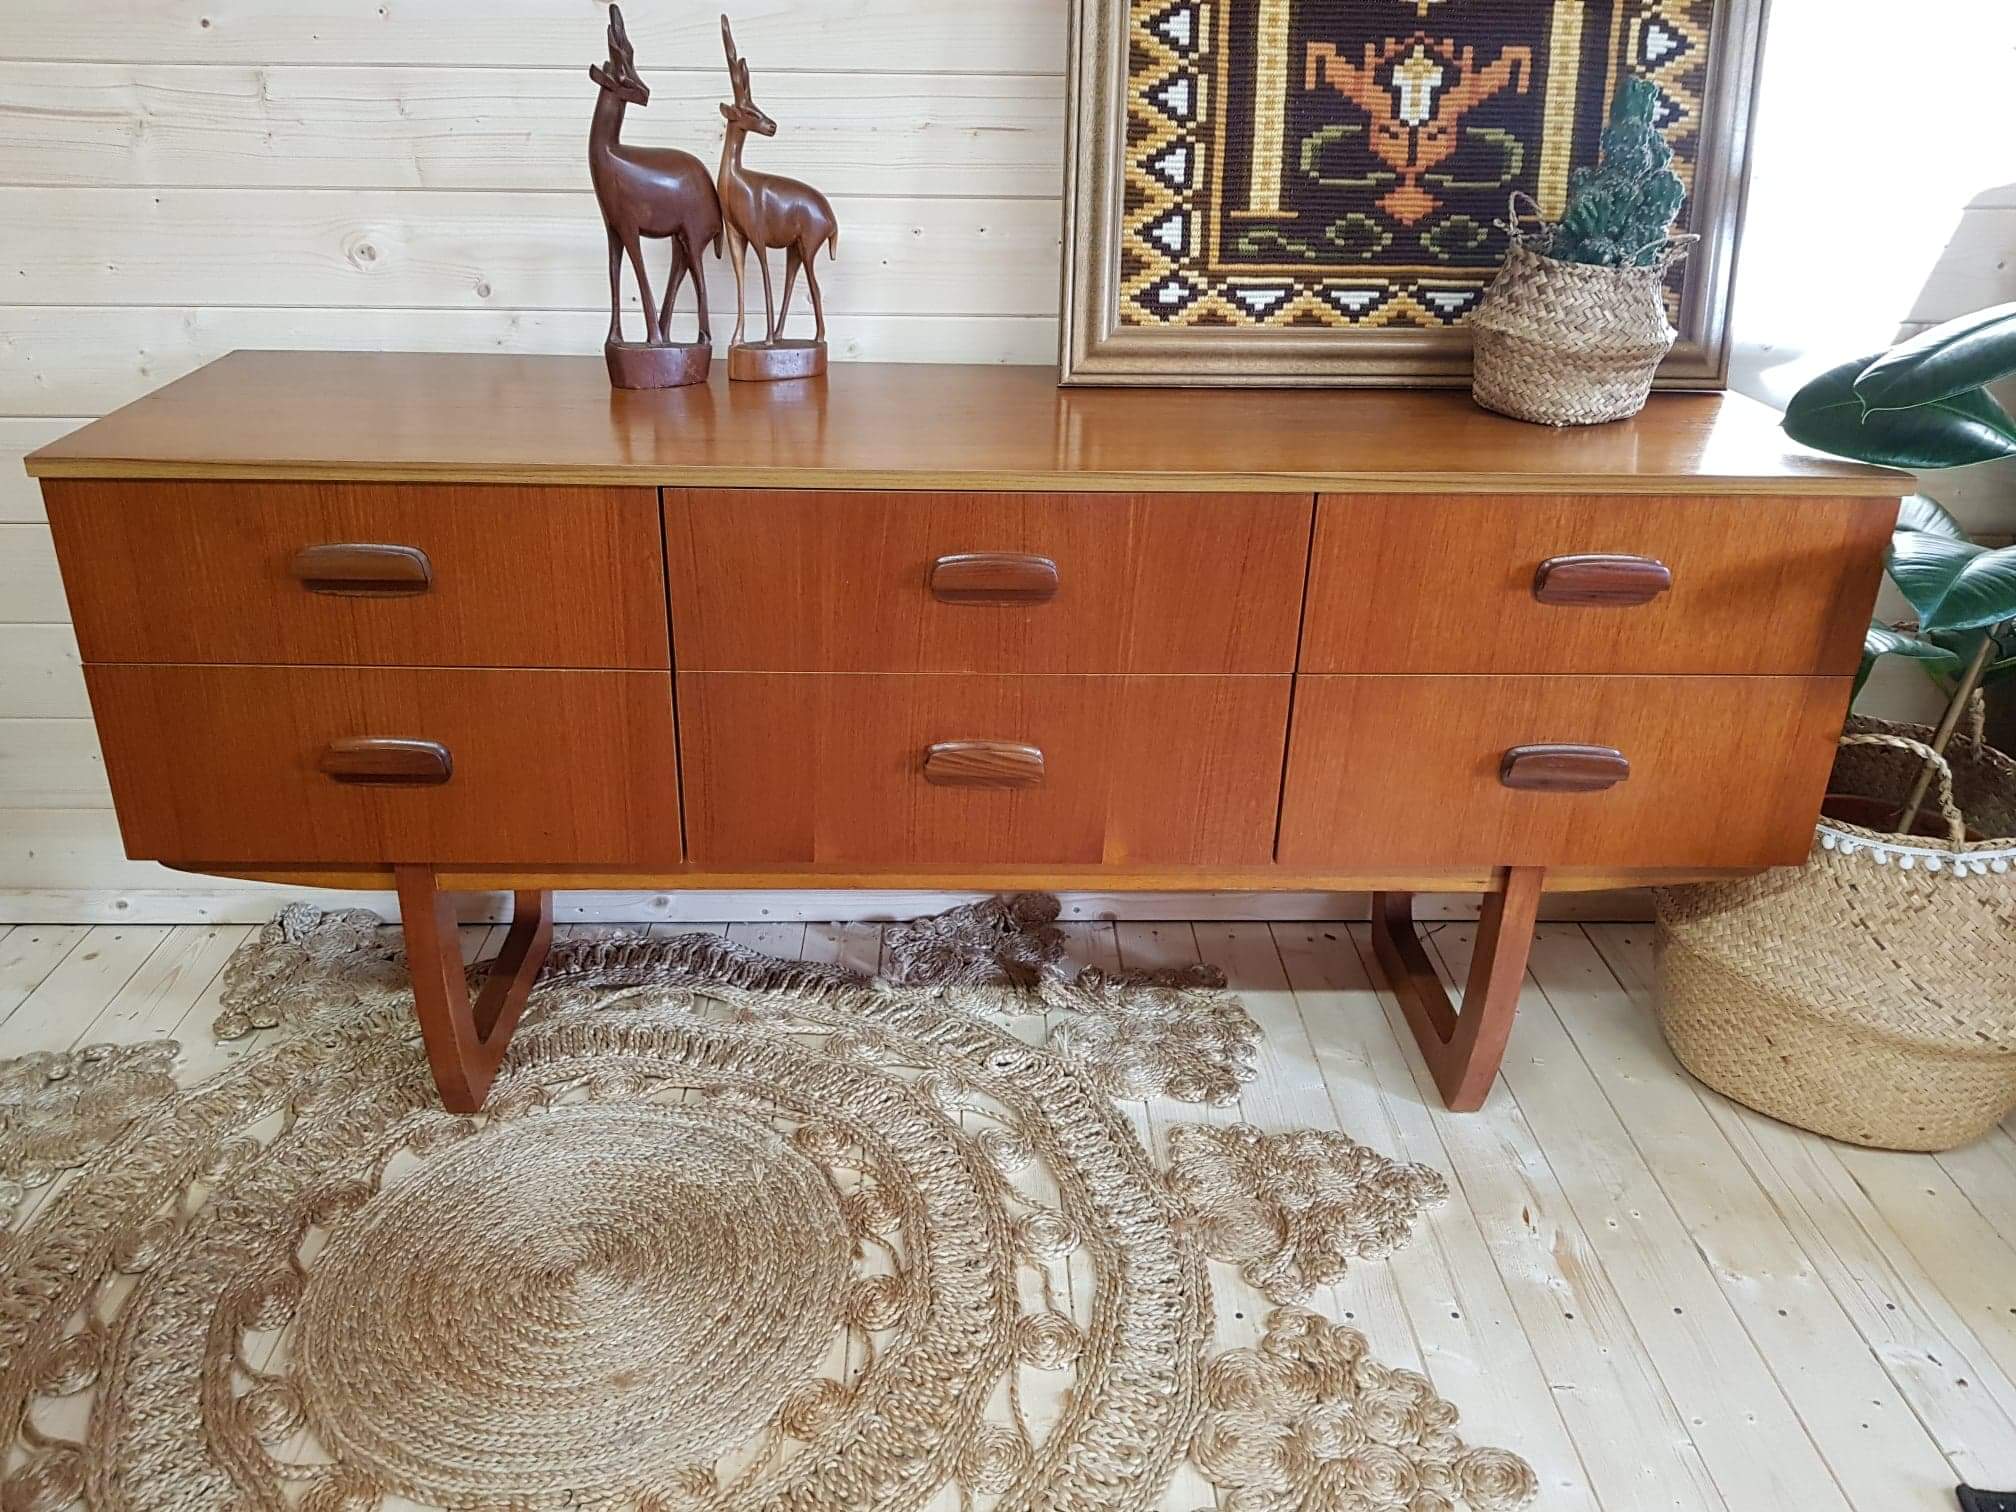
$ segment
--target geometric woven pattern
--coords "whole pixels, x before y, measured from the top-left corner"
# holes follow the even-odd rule
[[[1594,162],[1615,89],[1629,75],[1649,79],[1661,92],[1660,124],[1691,189],[1710,46],[1712,0],[1131,0],[1119,315],[1121,325],[1160,327],[1440,328],[1462,323],[1506,256],[1505,207],[1514,191],[1531,195],[1551,220],[1562,212],[1572,169]],[[1688,275],[1682,266],[1669,286],[1676,309]]]

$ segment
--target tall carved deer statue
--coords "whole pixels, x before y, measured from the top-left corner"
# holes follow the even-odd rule
[[[608,63],[589,68],[589,75],[601,88],[591,127],[589,158],[593,186],[607,226],[612,308],[608,341],[612,348],[622,344],[622,260],[627,253],[638,284],[650,347],[667,347],[674,300],[688,270],[693,274],[699,301],[699,344],[711,346],[711,330],[701,257],[711,241],[718,256],[722,252],[723,220],[721,201],[703,161],[678,149],[628,146],[619,139],[628,105],[647,106],[651,94],[636,72],[634,56],[619,7],[610,6]],[[662,308],[654,304],[641,246],[645,238],[669,240],[672,257]]]
[[[790,178],[746,169],[741,159],[747,135],[775,136],[778,124],[753,103],[748,64],[739,57],[728,18],[722,16],[722,32],[735,103],[720,106],[728,125],[718,182],[737,285],[736,343],[744,337],[743,295],[746,252],[756,246],[766,302],[766,343],[778,344],[789,311],[797,272],[803,269],[815,316],[817,344],[823,345],[826,336],[821,292],[813,261],[823,245],[837,259],[838,229],[836,216],[826,197],[806,184]],[[786,273],[781,310],[774,304],[767,251],[786,249]]]

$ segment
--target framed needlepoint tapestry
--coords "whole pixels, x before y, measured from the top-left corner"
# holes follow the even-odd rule
[[[1067,177],[1062,381],[1087,384],[1458,385],[1469,379],[1467,317],[1505,258],[1510,199],[1524,194],[1551,220],[1562,211],[1574,169],[1596,162],[1602,128],[1622,80],[1642,76],[1660,90],[1660,122],[1690,192],[1681,225],[1701,240],[1668,279],[1668,308],[1681,337],[1659,377],[1662,387],[1721,387],[1727,376],[1727,316],[1745,183],[1750,113],[1766,0],[1075,0]]]

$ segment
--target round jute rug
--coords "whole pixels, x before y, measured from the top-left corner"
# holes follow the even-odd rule
[[[914,964],[897,982],[758,956],[710,935],[558,944],[483,1115],[464,1119],[439,1109],[392,946],[368,916],[289,912],[230,965],[220,1032],[278,1023],[277,1042],[186,1091],[164,1073],[173,1047],[105,1048],[0,1066],[0,1206],[63,1173],[50,1200],[0,1251],[1,1512],[158,1508],[346,1512],[398,1499],[443,1508],[619,1507],[644,1512],[925,1508],[1151,1509],[1186,1453],[1240,1505],[1269,1509],[1511,1507],[1532,1493],[1516,1459],[1464,1446],[1424,1380],[1379,1375],[1354,1334],[1311,1354],[1315,1323],[1281,1324],[1262,1349],[1209,1357],[1212,1310],[1195,1203],[1299,1246],[1302,1229],[1264,1215],[1335,1187],[1336,1151],[1252,1143],[1250,1157],[1165,1178],[1110,1099],[1113,1062],[1025,1044],[975,1006],[991,978],[934,936],[941,973]],[[1200,1053],[1219,1069],[1191,1079],[1202,1094],[1242,1061],[1251,1041],[1199,984],[1142,980],[1090,982],[1080,1013],[1119,999],[1175,1073]],[[1252,1165],[1270,1184],[1226,1197]]]

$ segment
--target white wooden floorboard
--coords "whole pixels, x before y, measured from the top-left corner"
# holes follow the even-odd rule
[[[182,1011],[168,1030],[182,1048],[176,1072],[186,1085],[198,1084],[267,1042],[273,1031],[257,1031],[236,1041],[218,1041],[211,1028],[221,1009],[225,986],[222,963],[206,982],[198,982],[196,972],[184,973],[177,986],[191,990],[181,1002]],[[226,964],[230,954],[259,932],[251,926],[186,926],[193,933],[217,933]],[[163,1018],[176,1006],[174,998],[163,997]]]
[[[1962,1480],[1978,1486],[2016,1486],[2016,1390],[1839,1161],[1837,1146],[1756,1113],[1697,1085],[1696,1094],[1753,1177],[1770,1193],[1775,1211],[1813,1264],[1862,1341],[1869,1347]],[[1650,930],[1630,925],[1590,929],[1589,935],[1642,1014],[1651,1014],[1653,970]]]
[[[34,1050],[63,1050],[75,1045],[78,1036],[106,1007],[149,958],[175,931],[172,926],[96,927],[33,987],[0,1025],[0,1057],[20,1055]]]
[[[1602,1254],[1573,1207],[1550,1150],[1502,1078],[1479,1114],[1447,1114],[1420,1059],[1410,1049],[1405,1059],[1418,1096],[1464,1178],[1464,1194],[1492,1242],[1492,1252],[1563,1413],[1604,1508],[1723,1508],[1744,1512],[1744,1504],[1725,1495],[1693,1434],[1694,1423],[1660,1376]],[[1366,971],[1377,976],[1370,927],[1361,924],[1350,932]],[[1401,1009],[1381,985],[1381,1003],[1397,1041],[1410,1040]],[[1428,956],[1453,997],[1461,979],[1434,948]],[[1514,1027],[1507,1062],[1532,1057],[1528,1036]]]
[[[193,1002],[220,974],[239,943],[252,931],[242,926],[183,926],[174,928],[99,1014],[78,1033],[77,1043],[135,1044],[173,1037]]]
[[[1271,929],[1296,998],[1297,1024],[1283,1029],[1291,1047],[1308,1046],[1333,1123],[1350,1136],[1392,1157],[1430,1165],[1450,1180],[1450,1200],[1424,1215],[1409,1246],[1378,1268],[1395,1289],[1425,1373],[1463,1415],[1459,1428],[1472,1442],[1516,1448],[1534,1467],[1548,1508],[1587,1509],[1598,1506],[1589,1474],[1556,1400],[1556,1393],[1513,1304],[1480,1223],[1466,1198],[1465,1177],[1435,1129],[1434,1119],[1414,1085],[1402,1043],[1397,1040],[1351,940],[1341,928],[1282,924]],[[1349,1312],[1375,1316],[1360,1300],[1372,1268],[1362,1265],[1337,1289]]]
[[[1938,1162],[1919,1156],[1842,1146],[1838,1154],[1844,1167],[1968,1325],[2004,1376],[2016,1380],[2016,1249],[1993,1228]]]
[[[1503,1079],[1546,1151],[1562,1190],[1722,1493],[1734,1508],[1797,1506],[1805,1512],[1838,1512],[1851,1504],[1755,1344],[1723,1295],[1705,1258],[1555,1017],[1546,998],[1529,977],[1520,1002],[1517,1052],[1507,1056]],[[1467,978],[1475,926],[1450,925],[1434,937],[1452,981]]]
[[[1864,1512],[1931,1504],[1952,1487],[1953,1468],[1860,1336],[1775,1206],[1704,1108],[1693,1084],[1666,1050],[1645,1007],[1619,992],[1619,983],[1581,929],[1542,928],[1530,965],[1561,1032],[1554,1042],[1571,1044],[1681,1224],[1742,1330],[1836,1476],[1850,1504]]]
[[[1956,1188],[1973,1205],[1983,1221],[2007,1243],[2016,1245],[2016,1147],[2000,1129],[1985,1139],[1939,1157],[1939,1163]]]
[[[2016,1149],[2006,1130],[1948,1157],[1902,1156],[1832,1145],[1729,1103],[1683,1076],[1650,1020],[1649,932],[1638,925],[1543,928],[1503,1081],[1477,1115],[1443,1110],[1371,959],[1366,928],[1312,922],[1074,923],[1062,927],[1071,958],[1111,970],[1209,961],[1221,967],[1263,1032],[1258,1075],[1230,1108],[1204,1109],[1159,1097],[1121,1109],[1160,1159],[1174,1123],[1245,1120],[1267,1131],[1336,1127],[1394,1157],[1430,1163],[1451,1178],[1452,1200],[1423,1217],[1412,1244],[1386,1262],[1360,1262],[1314,1303],[1365,1332],[1378,1358],[1424,1371],[1458,1407],[1468,1439],[1512,1448],[1534,1463],[1548,1512],[1950,1511],[1952,1483],[2016,1486]],[[211,1034],[229,954],[255,932],[245,925],[0,930],[0,1054],[172,1036],[183,1045],[179,1074],[197,1081],[269,1043],[276,1030],[220,1045]],[[884,962],[883,926],[773,920],[696,927],[770,954],[873,972]],[[1270,1306],[1226,1265],[1212,1265],[1221,1348],[1257,1340]],[[1434,930],[1430,953],[1447,981],[1461,980],[1475,928],[1455,922]],[[1054,1302],[1082,1323],[1090,1319],[1091,1267],[1079,1264],[1054,1275]],[[1187,1465],[1163,1504],[1171,1512],[1230,1504]],[[1069,1380],[1024,1381],[1024,1410],[1039,1426],[1059,1405]],[[466,958],[497,949],[503,927],[472,924],[460,936]],[[1003,1021],[1031,1039],[1045,1032],[1040,1014]],[[608,933],[605,925],[561,928],[561,938]],[[32,1194],[23,1218],[62,1190]],[[697,928],[661,922],[655,937]]]
[[[1400,1008],[1381,983],[1377,997],[1412,1084],[1412,1102],[1442,1141],[1460,1200],[1472,1213],[1584,1466],[1598,1504],[1611,1512],[1680,1508],[1748,1512],[1717,1488],[1684,1414],[1661,1379],[1594,1243],[1579,1220],[1543,1143],[1503,1079],[1479,1113],[1449,1114],[1412,1047]],[[1359,981],[1377,981],[1368,927],[1358,926],[1349,935],[1359,957]],[[1393,1106],[1405,1109],[1409,1090],[1399,1070],[1390,1070]],[[1514,1419],[1525,1396],[1515,1386],[1499,1405]],[[1529,1053],[1517,1028],[1508,1060]],[[1448,981],[1448,967],[1431,955]]]
[[[19,1007],[85,938],[89,931],[85,926],[23,926],[11,928],[0,940],[0,1026]]]
[[[84,924],[262,923],[290,899],[330,907],[330,892],[214,879],[126,860],[110,807],[57,809],[23,808],[0,780],[0,924],[58,920]],[[801,890],[788,891],[567,892],[554,899],[556,921],[617,923],[640,929],[663,922],[720,924],[766,920],[883,922],[934,914],[985,895],[973,893]],[[1369,895],[1344,893],[1095,893],[1058,892],[1064,919],[1091,922],[1178,917],[1265,922],[1296,919],[1369,919]],[[12,718],[89,722],[88,703],[70,627],[0,624],[0,704]],[[1641,891],[1549,894],[1543,900],[1541,918],[1568,921],[1649,918]],[[1473,896],[1420,898],[1419,916],[1433,919],[1476,918],[1479,905]],[[459,905],[464,920],[509,918],[509,893],[466,894]],[[396,919],[396,897],[387,891],[341,894],[340,906],[372,909],[388,920]],[[0,451],[0,480],[6,476],[7,457]]]
[[[882,930],[879,925],[860,923],[807,924],[802,958],[810,962],[835,966],[864,975],[872,975],[880,969]]]

